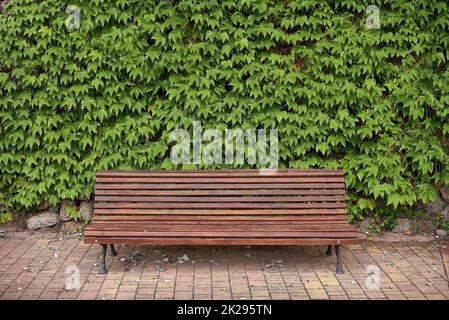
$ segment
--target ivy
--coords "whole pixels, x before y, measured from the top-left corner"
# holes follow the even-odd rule
[[[447,140],[449,129],[449,73],[448,69],[449,23],[449,6],[447,1],[380,0],[372,1],[347,0],[273,1],[251,0],[201,1],[156,1],[120,0],[70,1],[82,12],[79,29],[66,28],[66,0],[12,0],[0,9],[0,186],[6,206],[17,210],[33,207],[45,201],[54,204],[63,199],[87,198],[92,195],[96,169],[171,169],[241,167],[226,165],[177,166],[170,162],[170,131],[177,129],[191,130],[193,121],[200,121],[206,128],[234,128],[279,129],[279,166],[294,168],[344,168],[351,207],[350,219],[358,219],[368,212],[377,211],[387,220],[419,201],[431,201],[435,196],[434,184],[449,183],[449,162]],[[378,5],[380,14],[380,30],[365,27],[367,5]]]

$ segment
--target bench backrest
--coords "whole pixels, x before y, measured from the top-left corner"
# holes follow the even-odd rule
[[[135,216],[140,216],[140,220],[156,220],[163,215],[163,221],[174,219],[203,220],[205,215],[215,220],[264,220],[264,216],[269,217],[275,215],[284,220],[346,220],[344,180],[342,170],[320,169],[299,170],[293,169],[279,169],[275,173],[256,170],[185,171],[97,171],[95,194],[95,219],[115,219],[120,220],[135,219]]]

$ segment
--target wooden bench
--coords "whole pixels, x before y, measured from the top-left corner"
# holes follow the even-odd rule
[[[342,273],[340,253],[340,245],[356,243],[357,233],[355,227],[348,223],[345,205],[345,190],[342,170],[318,169],[301,170],[291,169],[281,169],[274,172],[251,170],[192,171],[98,171],[96,177],[94,214],[92,223],[86,227],[84,242],[101,244],[103,250],[99,273],[106,273],[105,258],[108,244],[110,244],[112,255],[116,255],[113,244],[182,245],[328,245],[327,256],[332,254],[332,245],[334,245],[337,259],[336,272]]]

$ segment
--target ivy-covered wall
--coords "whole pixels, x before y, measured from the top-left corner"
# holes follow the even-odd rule
[[[180,127],[191,131],[193,121],[201,121],[204,128],[232,128],[279,129],[280,166],[295,168],[344,168],[352,205],[350,218],[359,218],[364,212],[375,210],[381,216],[389,218],[420,200],[427,201],[435,196],[434,183],[449,182],[449,159],[443,141],[449,130],[449,75],[448,71],[449,7],[447,1],[395,0],[370,1],[350,0],[264,1],[260,0],[196,1],[109,0],[61,1],[12,0],[3,4],[0,19],[0,187],[4,203],[15,210],[30,208],[44,202],[56,203],[63,199],[85,198],[92,195],[95,170],[108,168],[137,169],[174,169],[170,159],[170,132]],[[367,27],[368,5],[379,7],[379,29]],[[74,19],[73,8],[80,9],[79,30]]]

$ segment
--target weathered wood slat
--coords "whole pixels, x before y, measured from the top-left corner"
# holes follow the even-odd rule
[[[343,174],[342,169],[305,169],[307,170],[291,169],[265,170],[241,169],[243,170],[200,170],[172,171],[137,171],[119,170],[97,171],[96,177],[231,177],[235,176],[244,177],[271,176],[318,176],[342,176]]]
[[[95,203],[95,209],[102,209],[139,208],[145,209],[166,208],[180,209],[199,208],[222,209],[239,209],[243,208],[272,209],[279,209],[284,208],[288,209],[299,208],[345,208],[345,203],[330,203],[326,202],[320,203],[317,202],[313,203],[244,203],[195,203],[188,202],[178,203],[147,203],[125,202],[117,202],[113,203]]]
[[[142,222],[117,221],[114,223],[108,223],[105,221],[97,221],[96,226],[87,226],[85,230],[141,230],[141,229],[154,231],[163,230],[178,230],[182,231],[189,230],[194,231],[199,230],[234,231],[258,230],[263,231],[288,230],[292,231],[297,230],[326,230],[324,231],[338,230],[355,231],[354,227],[342,221],[333,223],[310,223],[299,225],[280,223],[239,223],[218,223],[202,221],[202,223],[173,223],[173,221],[153,221],[152,223]]]
[[[261,177],[240,178],[230,177],[212,177],[202,178],[190,177],[184,178],[162,177],[152,177],[148,178],[144,177],[96,177],[96,183],[156,183],[160,184],[171,183],[194,183],[198,184],[237,183],[286,183],[290,184],[297,183],[340,183],[344,182],[344,177],[272,177],[261,176]]]
[[[165,233],[178,232],[183,233],[187,235],[190,232],[200,232],[222,234],[220,233],[235,232],[248,233],[248,237],[251,234],[247,232],[266,232],[270,233],[277,232],[283,232],[287,234],[294,232],[315,232],[320,233],[325,232],[331,234],[341,235],[340,232],[347,232],[354,236],[354,230],[346,226],[336,224],[332,226],[323,227],[313,226],[306,226],[294,228],[283,225],[272,225],[264,228],[261,226],[226,226],[200,225],[196,228],[192,225],[188,226],[184,225],[180,226],[174,225],[159,225],[161,226],[150,225],[146,226],[132,225],[120,224],[122,225],[99,225],[94,228],[86,228],[85,233],[88,237],[91,232],[102,231],[121,233],[126,231],[135,232],[167,232]]]
[[[236,237],[259,238],[309,238],[313,237],[320,238],[326,237],[327,238],[353,237],[355,232],[341,231],[332,231],[328,232],[324,231],[284,231],[280,232],[272,231],[217,231],[219,232],[211,231],[131,231],[111,231],[89,230],[85,232],[86,236],[101,237],[107,236],[116,237],[196,237],[215,238]]]
[[[201,215],[209,216],[216,215],[226,215],[230,216],[237,215],[254,215],[258,216],[271,215],[327,215],[346,214],[347,210],[342,208],[340,209],[285,209],[254,209],[256,210],[240,209],[229,210],[223,209],[207,209],[209,210],[193,209],[188,210],[184,209],[179,210],[173,209],[137,209],[97,208],[94,209],[94,215],[115,215],[117,214],[126,215]]]
[[[348,224],[344,221],[329,221],[321,223],[318,221],[307,221],[307,223],[299,224],[292,224],[287,221],[279,222],[270,221],[257,223],[255,220],[251,223],[239,221],[223,221],[219,223],[212,221],[150,221],[127,221],[122,220],[113,222],[105,220],[97,220],[95,227],[87,226],[85,230],[93,230],[97,228],[110,228],[141,229],[141,228],[154,230],[171,228],[182,228],[182,230],[194,229],[198,228],[219,229],[234,228],[237,230],[248,230],[252,228],[271,230],[277,228],[284,229],[301,230],[305,228],[323,229],[332,230],[335,228],[344,228],[347,230],[354,231],[354,227]]]
[[[216,184],[196,184],[192,183],[180,184],[155,184],[125,183],[127,184],[119,183],[112,184],[104,183],[96,184],[96,190],[114,189],[123,190],[164,190],[177,189],[181,190],[190,189],[344,189],[344,183],[263,183],[241,184],[232,184],[228,183]]]
[[[284,195],[345,195],[345,190],[341,189],[290,189],[250,189],[228,190],[152,190],[133,190],[111,189],[97,189],[95,192],[97,201],[100,196],[224,196],[242,196],[247,195],[258,196],[269,195],[271,196]]]
[[[136,196],[96,196],[96,201],[99,202],[226,202],[224,203],[233,202],[312,202],[345,201],[345,196],[312,196],[290,197],[269,197],[265,196],[253,197],[205,197],[207,196],[199,197],[158,197]]]
[[[347,224],[347,215],[298,215],[276,216],[264,215],[266,216],[236,215],[232,216],[226,215],[101,215],[97,214],[93,216],[93,221],[101,223],[102,222],[125,221],[141,223],[143,221],[156,221],[159,223],[184,223],[195,224],[216,222],[232,224],[250,224],[254,223],[259,224],[273,224],[289,222],[292,223],[303,221],[324,221],[337,222],[342,221]]]
[[[111,244],[133,244],[156,245],[284,245],[332,245],[337,244],[342,245],[357,244],[357,239],[352,237],[350,238],[279,238],[237,238],[233,237],[225,238],[186,238],[182,237],[176,238],[141,238],[119,237],[86,237],[84,241],[86,243]]]

